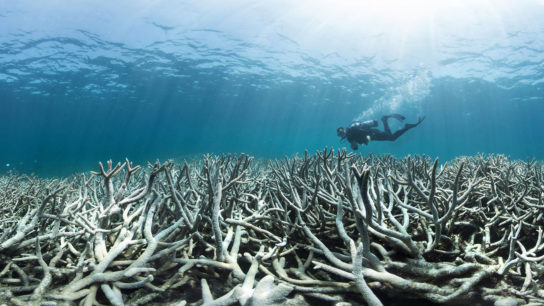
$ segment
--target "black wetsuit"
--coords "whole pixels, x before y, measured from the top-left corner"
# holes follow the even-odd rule
[[[402,122],[406,117],[398,114],[393,114],[391,115],[383,116],[381,120],[384,126],[384,131],[374,128],[378,126],[378,122],[374,120],[363,122],[357,122],[352,124],[344,130],[346,135],[338,135],[343,138],[347,138],[351,145],[352,149],[357,150],[358,148],[358,144],[368,144],[370,140],[377,141],[394,141],[408,130],[418,125],[423,121],[424,117],[420,117],[418,122],[414,124],[405,124],[405,126],[394,133],[391,132],[388,122],[388,118],[394,118]]]

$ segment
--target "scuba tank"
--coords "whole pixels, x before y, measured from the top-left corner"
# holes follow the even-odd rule
[[[369,121],[360,122],[356,122],[351,124],[350,128],[367,129],[368,129],[379,126],[378,125],[378,121],[376,120],[367,120]]]

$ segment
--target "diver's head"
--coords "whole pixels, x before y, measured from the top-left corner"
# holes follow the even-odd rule
[[[337,136],[341,137],[343,140],[346,136],[346,133],[345,128],[341,127],[340,126],[337,130]]]

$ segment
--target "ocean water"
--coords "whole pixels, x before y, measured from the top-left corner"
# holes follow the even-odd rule
[[[183,158],[208,153],[242,152],[262,158],[275,158],[330,148],[350,147],[336,136],[336,128],[358,120],[378,119],[384,114],[399,113],[407,117],[406,122],[415,122],[419,116],[426,116],[425,122],[393,142],[373,142],[359,149],[360,153],[391,154],[401,157],[410,154],[426,154],[444,161],[465,155],[500,153],[516,159],[544,159],[544,1],[354,1],[281,1],[16,1],[0,0],[0,173],[11,171],[49,176],[57,176],[96,169],[97,161],[130,159],[139,164],[158,159]]]

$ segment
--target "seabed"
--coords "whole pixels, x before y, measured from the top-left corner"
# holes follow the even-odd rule
[[[0,177],[0,304],[31,305],[131,305],[154,304],[185,305],[323,305],[438,304],[511,305],[544,303],[544,291],[539,284],[543,280],[544,166],[539,162],[513,160],[501,155],[462,157],[442,165],[426,156],[416,156],[399,159],[387,155],[367,156],[326,149],[316,153],[273,161],[257,161],[246,155],[205,156],[198,160],[183,163],[157,162],[146,167],[135,166],[131,162],[99,164],[97,171],[59,180],[20,175]]]

